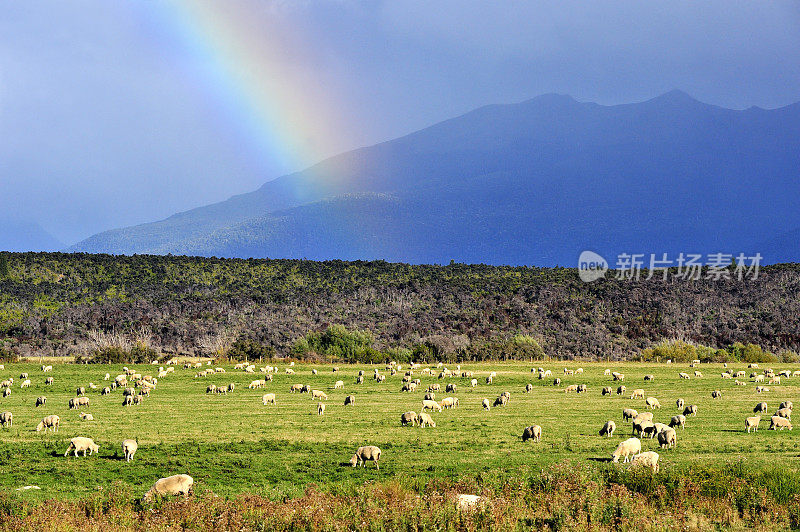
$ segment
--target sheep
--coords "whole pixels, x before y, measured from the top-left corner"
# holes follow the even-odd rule
[[[70,409],[78,409],[79,406],[89,406],[89,397],[79,397],[70,399],[68,404]]]
[[[401,392],[405,391],[410,393],[416,390],[417,385],[415,383],[411,382],[406,382],[401,388]]]
[[[641,442],[638,438],[630,438],[620,443],[612,454],[611,453],[612,460],[615,464],[619,462],[620,457],[624,457],[624,463],[628,462],[630,457],[636,455],[641,452]]]
[[[452,397],[447,397],[441,401],[441,404],[442,408],[449,409],[459,406],[459,402],[458,398]]]
[[[690,405],[686,407],[685,406],[683,413],[684,416],[693,415],[691,416],[696,416],[697,414],[697,405]]]
[[[792,410],[787,408],[781,408],[776,411],[776,415],[780,417],[785,418],[791,421],[791,418]]]
[[[581,393],[588,391],[586,390],[588,389],[586,384],[579,384],[577,388],[576,393],[580,394]]]
[[[20,384],[20,388],[28,388],[31,386],[31,382],[30,379],[26,379]]]
[[[754,378],[754,382],[758,383],[760,382],[764,382],[765,378],[764,375],[756,375]]]
[[[772,385],[773,384],[780,384],[781,382],[781,377],[777,376],[773,376],[768,382],[768,384]]]
[[[490,402],[488,398],[483,398],[482,403],[483,409],[486,410],[490,410]]]
[[[675,448],[676,442],[677,437],[676,432],[673,428],[668,428],[657,433],[657,437],[660,447],[664,449]]]
[[[654,381],[654,375],[650,374],[644,376],[644,381]]]
[[[80,396],[85,395],[85,387],[78,387],[76,390],[76,396]]]
[[[777,430],[779,427],[781,431],[785,428],[788,428],[791,432],[792,426],[789,420],[785,418],[776,415],[771,417],[771,424],[768,430]]]
[[[578,385],[574,384],[570,385],[569,385],[564,389],[565,393],[574,392],[576,392],[577,394],[578,389]]]
[[[782,408],[787,408],[792,411],[793,405],[792,401],[783,401],[782,403],[781,401],[779,408],[784,409]]]
[[[560,386],[562,381],[561,380],[560,378],[555,378],[553,382],[553,385],[556,386]]]
[[[769,388],[764,386],[757,386],[756,389],[756,393],[758,393],[769,392]]]
[[[653,473],[658,473],[659,469],[658,460],[659,462],[659,454],[653,451],[648,451],[646,452],[640,453],[633,457],[631,464],[632,467],[636,467],[640,466],[652,469]]]
[[[27,372],[24,372],[20,374],[20,379],[27,379],[29,376]]]
[[[576,369],[575,372],[576,375],[581,374],[583,374],[584,371],[582,367],[581,369],[580,367]]]
[[[52,385],[54,382],[54,378],[52,377],[47,377],[45,380],[45,385]]]
[[[608,395],[612,395],[612,388],[608,386],[604,387],[603,386],[601,393],[602,396]]]
[[[341,380],[339,380],[334,383],[334,389],[340,389],[344,387],[344,382]]]
[[[630,420],[634,418],[639,414],[636,410],[629,408],[623,408],[623,412],[622,413],[624,422]]]
[[[111,388],[109,387],[104,387],[101,391],[101,395],[109,395],[111,392]]]
[[[688,373],[682,372],[680,373],[679,374],[679,378],[682,379],[686,379],[686,380],[690,379],[690,375]]]
[[[123,392],[123,396],[131,396],[135,395],[136,392],[134,388],[131,388],[129,387],[124,389]]]
[[[35,403],[35,407],[43,406],[46,404],[47,398],[48,397],[42,396],[38,396]]]
[[[599,435],[602,436],[612,437],[613,433],[616,428],[616,423],[612,420],[608,420],[604,425],[599,432]]]
[[[86,421],[94,421],[94,418],[92,414],[88,413],[80,412],[79,416],[81,420]]]
[[[254,389],[261,388],[266,385],[266,381],[259,379],[257,380],[251,381],[249,385],[248,384],[248,389]]]
[[[631,396],[630,395],[630,399],[635,399],[639,398],[643,399],[645,394],[645,393],[644,389],[634,389]]]
[[[420,427],[424,427],[428,426],[433,428],[437,427],[430,415],[424,412],[419,412]]]
[[[457,385],[454,383],[447,383],[445,391],[448,393],[456,393],[457,391]]]
[[[140,395],[133,396],[132,399],[134,405],[138,405],[142,403],[143,401],[143,397],[140,393]]]
[[[262,396],[262,404],[266,406],[267,404],[271,404],[276,405],[276,394],[274,393],[267,393]]]
[[[125,406],[129,406],[133,404],[133,396],[128,395],[123,397],[123,401],[122,405]]]
[[[508,402],[508,397],[504,395],[501,395],[494,401],[493,406],[497,407],[500,406],[505,406]]]
[[[440,391],[441,387],[438,383],[435,383],[428,386],[427,391],[430,392]],[[406,382],[410,382],[410,380]]]
[[[652,409],[659,408],[660,410],[661,406],[660,403],[657,398],[653,397],[648,397],[645,402],[646,403],[646,407]]]
[[[745,418],[745,428],[747,433],[751,433],[751,428],[755,433],[758,429],[761,418],[761,416],[753,416]]]
[[[622,385],[624,386],[619,386],[616,391],[616,394],[619,395],[624,395],[626,392],[626,386]]]
[[[364,467],[366,466],[366,461],[374,461],[378,470],[379,470],[379,460],[381,455],[381,451],[378,447],[370,445],[371,446],[365,446],[359,447],[348,463],[353,467],[360,465]]]
[[[327,400],[328,398],[327,394],[320,390],[312,390],[311,393],[312,400],[314,399],[318,399]]]
[[[303,385],[301,384],[293,384],[290,388],[290,393],[301,392],[302,394]]]
[[[615,372],[613,372],[612,375],[613,381],[624,381],[625,375],[621,373]]]
[[[436,401],[424,400],[422,402],[422,410],[435,410],[439,412],[443,411],[442,410],[442,406],[438,403]]]
[[[419,422],[419,417],[416,412],[411,411],[405,412],[401,415],[401,425],[404,426],[409,425],[416,426]]]
[[[37,425],[36,430],[38,432],[45,430],[45,433],[49,428],[54,432],[58,431],[60,423],[60,418],[56,415],[48,415],[43,418],[41,422]]]
[[[143,502],[150,502],[154,496],[175,495],[185,495],[190,493],[192,489],[194,481],[191,476],[183,474],[179,474],[168,477],[159,479],[145,494],[143,498]]]
[[[644,435],[648,436],[651,438],[657,433],[655,425],[652,421],[646,419],[638,418],[634,418],[632,425],[632,435],[638,435],[641,437]]]
[[[611,370],[609,369],[605,369],[603,375],[606,376],[610,376],[611,374]]]
[[[653,413],[651,412],[641,412],[636,416],[634,417],[634,421],[638,420],[636,419],[642,420],[653,421]]]
[[[345,398],[344,402],[344,406],[355,406],[355,396],[353,395],[349,395]]]
[[[79,452],[82,451],[84,458],[87,454],[87,450],[90,456],[99,451],[99,446],[91,438],[83,437],[75,437],[70,440],[70,444],[63,456],[67,457],[70,451],[74,451],[74,456],[77,457]]]
[[[4,428],[8,424],[8,428],[13,426],[13,416],[12,412],[8,411],[0,413],[0,423]]]
[[[564,375],[574,375],[574,370],[568,369],[569,368],[565,368],[563,369]]]
[[[542,429],[539,425],[533,425],[527,427],[523,430],[522,437],[522,441],[525,442],[530,439],[532,439],[534,443],[540,442]]]
[[[486,378],[486,383],[487,385],[491,385],[493,381],[493,377],[491,375],[487,377]]]
[[[326,406],[325,404],[320,402],[321,403],[318,403],[317,411],[317,415],[319,416],[324,415],[325,410]]]
[[[761,402],[757,403],[753,410],[754,413],[766,413],[768,410],[768,404],[765,402]]]
[[[680,398],[676,400],[676,406],[678,409],[682,409],[685,405],[685,400],[682,398]]]
[[[724,379],[731,379],[732,377],[733,376],[729,373],[721,373],[721,378]]]
[[[711,397],[717,399],[715,398],[719,398],[722,396],[722,392],[718,390],[714,390],[711,394]]]
[[[533,385],[529,383],[527,384],[526,385],[524,391],[526,393],[531,393],[533,390]]]
[[[477,386],[478,382],[477,379],[472,378],[470,382],[470,386],[473,388]]]
[[[670,421],[669,427],[674,428],[680,426],[685,431],[686,416],[679,414],[672,417]]]
[[[737,371],[734,375],[735,378],[743,378],[746,376],[746,372],[743,370],[739,370],[741,371]]]
[[[3,397],[7,397],[11,395],[12,393],[11,388],[5,388],[3,392]]]

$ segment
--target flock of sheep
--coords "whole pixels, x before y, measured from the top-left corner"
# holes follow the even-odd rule
[[[606,369],[602,374],[618,385],[603,386],[600,392],[602,396],[616,395],[643,401],[644,412],[628,407],[622,409],[622,421],[631,423],[632,437],[620,443],[611,454],[611,460],[647,467],[657,472],[659,468],[659,454],[654,451],[642,451],[642,438],[656,439],[661,449],[674,449],[677,443],[677,429],[685,430],[688,416],[698,416],[698,405],[687,405],[682,397],[674,400],[679,413],[671,416],[667,424],[654,421],[654,412],[663,408],[660,399],[646,393],[645,388],[635,388],[628,395],[624,374]],[[412,410],[400,413],[401,426],[437,427],[431,414],[459,407],[458,383],[437,381],[458,378],[466,380],[473,389],[479,384],[473,372],[461,370],[459,365],[454,372],[440,364],[434,367],[425,367],[416,363],[405,369],[393,362],[386,365],[382,374],[376,367],[371,377],[377,384],[386,383],[388,375],[399,379],[401,393],[422,392],[422,376],[433,381],[425,388],[419,411]],[[102,380],[109,384],[101,387],[89,382],[88,390],[99,390],[100,395],[107,396],[121,389],[123,407],[139,405],[152,394],[157,393],[159,380],[167,379],[178,364],[174,358],[158,369],[156,376],[142,374],[133,369],[124,368],[124,373],[112,377],[107,372]],[[145,495],[148,500],[157,494],[186,494],[192,489],[193,479],[187,475],[174,475],[157,481]],[[749,379],[754,383],[780,384],[780,379],[800,376],[800,371],[783,370],[777,373],[771,369],[760,371],[757,364],[749,364]],[[264,376],[249,383],[248,389],[265,389],[279,370],[276,366],[264,366],[257,371],[256,365],[240,363],[233,369]],[[290,394],[308,394],[315,403],[316,415],[324,415],[328,394],[307,384],[295,383],[287,389]],[[99,447],[91,438],[81,436],[72,438],[64,455],[89,456],[98,452]],[[783,401],[770,419],[770,430],[792,429],[791,416],[793,406],[791,401]],[[377,446],[367,445],[358,448],[348,463],[354,467],[373,461],[378,469],[381,451]],[[746,433],[758,431],[762,414],[768,413],[768,404],[762,401],[753,410],[754,416],[747,416],[744,422]],[[184,369],[199,370],[193,376],[197,379],[224,374],[226,370],[221,367],[205,367],[201,362],[183,364]],[[74,397],[69,399],[67,407],[72,410],[91,407],[85,386],[78,386]],[[507,406],[511,399],[511,392],[503,391],[492,401],[488,398],[481,398],[480,403],[484,410]],[[37,432],[58,431],[62,420],[58,415],[51,414],[43,417],[36,427]],[[522,442],[542,440],[542,427],[535,424],[522,428]],[[138,449],[137,439],[125,439],[121,444],[124,459],[130,463]],[[747,372],[728,370],[720,375],[740,386],[746,386]],[[539,367],[530,370],[539,380],[552,379],[552,386],[561,386],[561,379],[553,376],[552,371]],[[209,384],[205,387],[206,394],[227,394],[236,391],[234,383],[221,385]],[[609,418],[599,431],[599,436],[611,438],[618,427],[616,422]],[[564,393],[584,394],[590,391],[587,384],[571,384],[563,388]],[[263,405],[277,405],[278,394],[270,391],[260,398]],[[10,395],[15,381],[10,377],[0,382],[4,397]],[[13,413],[0,411],[0,423],[4,427],[13,425]],[[695,370],[693,375],[682,371],[678,375],[681,380],[703,378],[702,372]],[[572,369],[564,368],[564,376],[576,377],[583,374],[583,368]],[[30,388],[31,380],[27,373],[21,373],[20,389]],[[363,384],[368,373],[360,369],[355,379],[354,386]],[[348,394],[342,403],[346,407],[355,405],[356,395]],[[39,395],[34,403],[36,407],[47,407],[47,398]],[[488,386],[497,380],[497,372],[491,372],[484,379]],[[296,375],[293,362],[282,370],[287,375]],[[344,380],[335,380],[333,390],[345,390]],[[85,421],[93,420],[92,414],[81,411],[78,418]],[[712,399],[719,399],[723,392],[715,389],[711,394]],[[53,366],[42,365],[42,373],[53,372]],[[644,383],[655,381],[655,375],[644,375]],[[522,393],[531,393],[534,385],[527,383]],[[52,385],[55,379],[49,375],[44,381],[46,386]],[[443,390],[448,395],[438,400],[435,396]],[[769,391],[762,386],[757,386],[756,393]],[[339,367],[332,367],[332,373],[338,373]],[[312,369],[311,374],[318,375],[318,369]],[[694,361],[690,366],[695,367],[700,361]]]

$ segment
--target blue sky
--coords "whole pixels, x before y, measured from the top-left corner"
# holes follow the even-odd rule
[[[286,30],[285,46],[270,55],[270,72],[280,72],[293,84],[316,88],[308,94],[323,94],[327,112],[307,119],[304,142],[316,148],[290,164],[248,142],[248,134],[199,74],[207,59],[190,49],[175,29],[182,23],[151,7],[158,1],[4,1],[0,33],[0,205],[4,216],[34,220],[67,244],[102,230],[150,221],[259,187],[262,183],[334,153],[396,137],[486,104],[516,102],[549,92],[567,93],[579,100],[610,104],[643,100],[677,87],[706,102],[734,108],[782,106],[800,100],[800,3],[792,1],[544,2],[445,0],[429,1],[378,1],[318,0],[312,1],[224,0],[246,12],[253,28]]]

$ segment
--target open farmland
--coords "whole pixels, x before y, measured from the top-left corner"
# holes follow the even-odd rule
[[[17,492],[15,496],[31,500],[79,498],[118,482],[142,494],[157,478],[183,472],[195,478],[195,489],[228,497],[253,492],[274,500],[301,496],[311,482],[326,491],[340,492],[363,485],[365,481],[392,479],[421,483],[431,479],[464,479],[473,483],[486,475],[538,470],[568,459],[601,468],[619,442],[631,436],[631,424],[622,421],[623,407],[645,410],[644,399],[629,399],[633,387],[659,399],[663,407],[655,411],[655,421],[669,423],[678,397],[698,406],[698,417],[688,417],[686,430],[679,430],[676,450],[660,450],[656,440],[643,440],[643,449],[660,452],[662,473],[696,466],[716,466],[745,458],[755,469],[777,462],[792,471],[798,470],[798,431],[768,431],[769,417],[782,401],[800,399],[800,377],[786,379],[759,395],[749,377],[745,387],[720,377],[722,364],[701,364],[704,378],[678,379],[679,371],[694,372],[685,364],[538,362],[462,364],[461,371],[473,371],[479,384],[471,389],[468,378],[413,375],[423,381],[415,393],[400,392],[402,371],[391,377],[384,366],[344,365],[334,374],[331,365],[296,364],[294,376],[285,374],[285,363],[263,389],[248,389],[249,383],[265,374],[248,374],[225,363],[226,372],[197,378],[197,370],[180,367],[160,381],[142,405],[122,407],[122,389],[101,397],[106,371],[113,377],[124,371],[121,365],[54,364],[54,370],[44,374],[38,364],[5,364],[0,380],[15,377],[11,396],[0,399],[0,410],[14,413],[14,426],[0,431],[0,487],[8,491],[30,484],[42,489]],[[428,384],[442,385],[435,398],[459,397],[460,407],[432,413],[436,428],[401,427],[400,413],[419,410]],[[344,467],[356,448],[369,443],[383,449],[380,472],[370,462],[364,470]],[[100,446],[99,456],[65,458],[63,454],[73,436],[91,436]],[[291,384],[307,384],[328,394],[326,415],[316,415],[316,401],[306,394],[288,392]],[[757,434],[744,433],[744,420],[760,400],[770,405]],[[602,387],[619,385],[603,374],[606,368],[624,373],[627,395],[600,396]],[[48,413],[62,417],[59,433],[37,433],[34,426]],[[137,437],[140,447],[132,463],[121,460],[120,441]],[[86,386],[90,406],[70,411],[67,405],[79,386]],[[520,442],[523,428],[536,423],[544,429],[541,443]],[[510,404],[485,411],[480,404],[483,398],[493,401],[503,391],[511,392]],[[561,386],[553,386],[552,377],[540,381],[530,368],[542,366],[563,380]],[[222,385],[235,384],[235,390],[227,395],[205,393],[208,384]],[[608,419],[616,421],[617,431],[610,440],[597,434]],[[564,393],[567,384],[588,384],[586,394]],[[276,392],[278,405],[261,405],[262,394]],[[155,377],[158,366],[144,365],[130,368]],[[376,383],[371,377],[375,368],[387,376],[384,384]],[[582,375],[564,376],[563,368],[585,368]],[[32,387],[20,389],[22,372],[29,373]],[[80,421],[79,411],[92,412],[95,421]],[[800,368],[791,364],[773,364],[775,371]],[[355,407],[343,406],[345,396],[356,395]],[[445,383],[457,383],[457,393],[444,393]],[[47,405],[35,408],[35,398],[47,396]],[[366,371],[365,384],[356,384],[357,372]],[[752,371],[746,364],[730,364],[730,369]],[[490,386],[484,380],[491,370],[498,374]],[[711,391],[722,390],[722,398],[712,400]],[[337,379],[345,382],[344,389],[332,389]],[[656,376],[652,383],[642,380],[647,373]],[[533,393],[523,393],[527,383],[533,384]],[[44,385],[47,376],[54,377],[54,385]]]

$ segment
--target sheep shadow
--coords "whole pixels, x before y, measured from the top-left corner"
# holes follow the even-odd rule
[[[598,458],[600,457],[589,457],[588,460],[591,461],[601,463],[608,463],[612,462],[612,458],[608,457]]]

